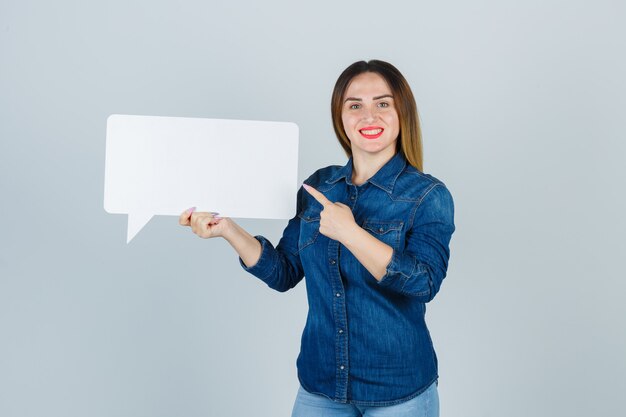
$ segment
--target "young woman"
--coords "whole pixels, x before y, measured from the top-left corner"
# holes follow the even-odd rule
[[[329,166],[318,170],[306,180],[297,195],[297,209],[275,248],[264,236],[252,236],[229,218],[221,218],[214,213],[199,213],[190,209],[180,215],[180,224],[191,228],[198,236],[205,238],[221,236],[238,252],[242,267],[275,290],[285,291],[293,287],[305,276],[309,309],[297,363],[300,388],[294,405],[293,416],[439,416],[437,359],[425,320],[425,306],[438,292],[447,270],[450,240],[455,228],[453,200],[445,185],[435,178],[422,172],[421,134],[415,101],[409,85],[399,71],[389,63],[373,60],[356,62],[348,67],[337,80],[331,100],[333,126],[339,141],[349,158],[345,166]]]

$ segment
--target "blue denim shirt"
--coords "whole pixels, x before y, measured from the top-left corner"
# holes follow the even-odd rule
[[[276,248],[264,236],[255,236],[262,244],[262,253],[257,263],[249,268],[239,259],[244,269],[262,280],[271,288],[282,292],[292,288],[305,276],[309,309],[297,364],[300,383],[309,392],[324,395],[337,402],[369,406],[397,404],[417,396],[438,378],[437,359],[425,320],[426,303],[432,300],[439,290],[447,271],[450,238],[455,229],[453,199],[444,184],[432,176],[422,173],[407,163],[401,153],[396,153],[374,176],[360,186],[352,183],[352,157],[344,167],[331,166],[318,170],[305,181],[334,202],[341,202],[351,207],[356,223],[393,249],[392,258],[381,281],[377,281],[342,243],[320,234],[319,229],[321,205],[301,187],[298,192],[296,214],[288,223]]]

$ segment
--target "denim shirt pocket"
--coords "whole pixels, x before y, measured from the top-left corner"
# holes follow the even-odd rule
[[[401,250],[401,244],[402,230],[404,222],[400,220],[388,221],[382,221],[371,219],[364,221],[364,222],[362,227],[379,240],[387,244],[397,250]]]
[[[298,240],[298,249],[299,251],[314,243],[319,234],[320,218],[320,210],[318,209],[309,207],[301,211],[297,216],[301,219],[300,226],[300,234]]]

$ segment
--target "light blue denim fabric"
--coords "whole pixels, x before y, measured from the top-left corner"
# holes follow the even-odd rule
[[[335,402],[324,396],[309,393],[300,386],[294,405],[292,413],[292,417],[401,417],[439,417],[439,400],[437,386],[437,382],[433,382],[426,390],[416,397],[412,399],[402,403],[390,406],[358,406],[350,404],[340,403]]]
[[[301,187],[297,195],[297,211],[286,227],[276,248],[264,236],[256,236],[263,248],[257,264],[248,267],[240,260],[242,267],[277,291],[285,291],[295,286],[305,275],[309,309],[297,364],[299,382],[308,392],[322,394],[337,402],[368,406],[389,406],[411,400],[438,379],[437,358],[425,320],[426,304],[436,297],[447,271],[450,239],[455,229],[453,200],[445,184],[432,176],[421,172],[407,163],[401,153],[396,153],[378,172],[360,186],[352,183],[352,157],[345,166],[330,166],[317,171],[304,181],[324,194],[330,201],[343,203],[350,207],[357,224],[373,236],[393,249],[392,258],[381,281],[376,280],[350,251],[339,242],[319,233],[322,205]]]

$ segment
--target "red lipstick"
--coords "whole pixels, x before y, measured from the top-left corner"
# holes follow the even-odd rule
[[[378,126],[367,126],[359,130],[360,134],[367,139],[375,139],[379,138],[382,134],[384,130],[382,127]]]

